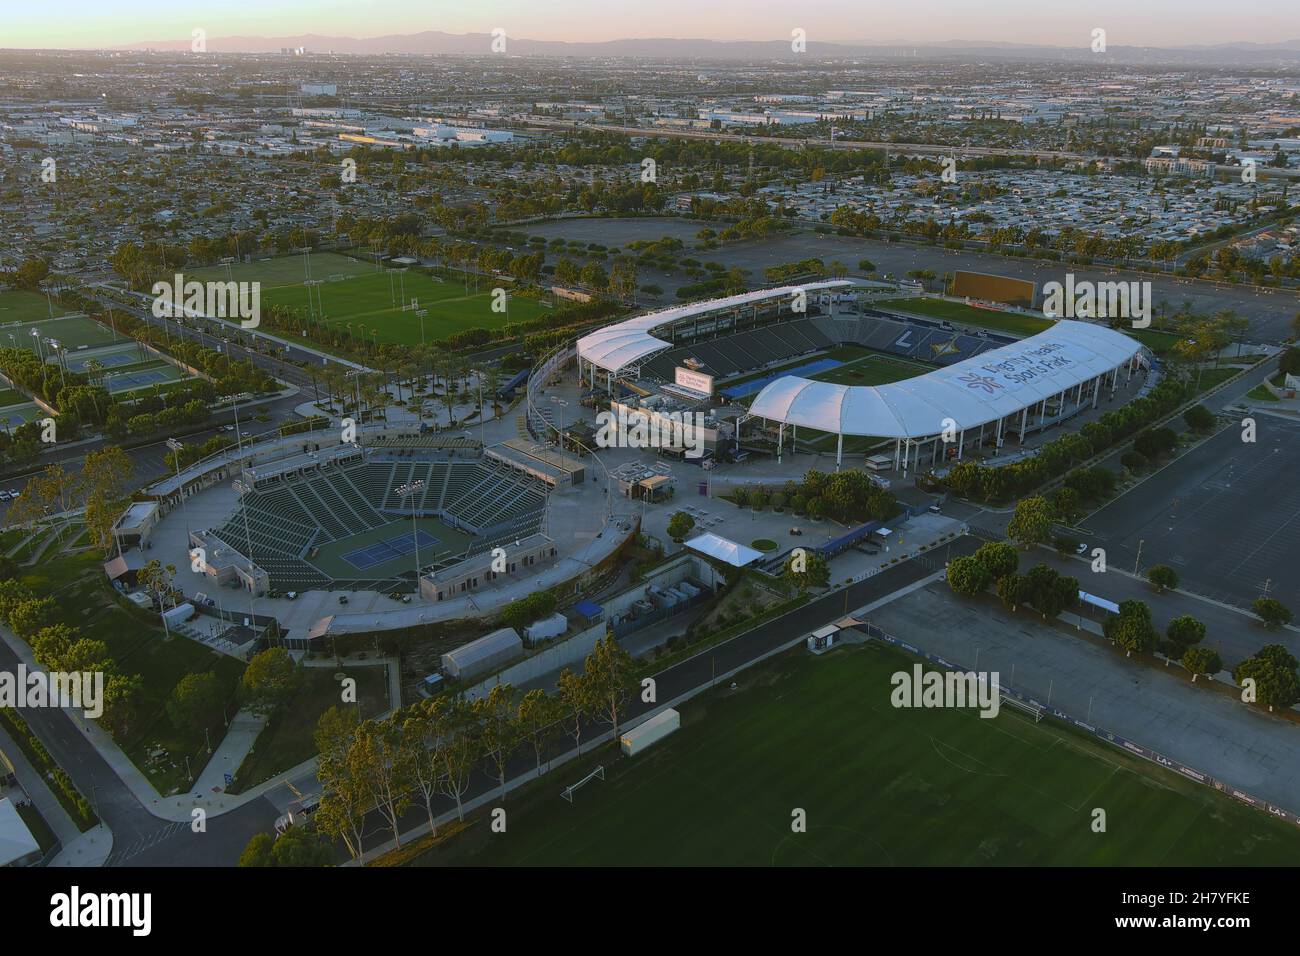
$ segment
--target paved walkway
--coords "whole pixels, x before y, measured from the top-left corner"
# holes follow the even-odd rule
[[[78,833],[76,837],[69,841],[63,841],[63,847],[47,866],[53,867],[99,867],[105,864],[112,852],[114,844],[113,835],[106,825],[102,823],[83,833]]]
[[[12,764],[19,784],[56,836],[65,847],[82,833],[47,784],[41,773],[33,766],[5,726],[0,726],[0,749]]]

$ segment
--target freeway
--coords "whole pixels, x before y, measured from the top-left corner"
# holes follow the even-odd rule
[[[698,130],[617,125],[530,117],[518,125],[527,128],[555,129],[618,134],[633,137],[691,139],[776,145],[795,148],[816,148],[838,150],[880,150],[890,154],[984,157],[1002,156],[1076,162],[1081,161],[1104,163],[1119,160],[1133,161],[1133,157],[1122,157],[1057,150],[994,146],[984,147],[964,145],[858,140],[826,140],[803,137],[756,136],[743,133],[729,133],[718,130]],[[1294,179],[1300,175],[1300,170],[1260,166],[1257,171],[1260,177],[1277,176]]]

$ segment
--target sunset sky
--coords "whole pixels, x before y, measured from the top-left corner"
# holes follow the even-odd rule
[[[1086,46],[1092,28],[1105,27],[1111,45],[1169,46],[1243,41],[1272,42],[1300,38],[1300,17],[1295,0],[1259,0],[1239,6],[1210,0],[1149,0],[1141,5],[1128,0],[1102,0],[1085,4],[1052,0],[917,0],[897,4],[842,0],[792,3],[787,0],[620,0],[321,0],[205,0],[44,0],[40,3],[4,0],[0,26],[0,48],[78,48],[119,46],[135,42],[188,39],[194,27],[203,27],[209,37],[319,35],[363,37],[437,30],[453,33],[486,33],[499,26],[516,38],[582,41],[643,37],[734,39],[788,39],[792,27],[805,28],[809,39],[845,42],[919,42],[955,39]]]

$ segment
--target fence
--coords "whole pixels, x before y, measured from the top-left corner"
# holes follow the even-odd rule
[[[1247,793],[1226,782],[1101,727],[1077,718],[1029,694],[1022,693],[1009,686],[1002,684],[999,691],[1020,702],[1042,708],[1042,712],[1124,750],[1178,773],[1187,778],[1225,793],[1244,803],[1283,819],[1292,824],[1300,825],[1300,816]],[[952,671],[963,670],[958,665],[938,656],[929,653],[917,646],[888,634],[879,626],[866,622],[857,626],[868,635]]]

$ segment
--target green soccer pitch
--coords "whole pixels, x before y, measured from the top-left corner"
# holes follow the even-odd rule
[[[50,319],[50,303],[45,294],[23,290],[0,291],[0,325],[9,325],[15,322],[30,323]],[[53,316],[57,317],[67,312],[56,303],[53,303]]]
[[[740,675],[738,692],[719,691],[682,707],[682,728],[634,759],[605,748],[552,771],[512,796],[509,834],[491,834],[483,821],[418,859],[419,864],[462,863],[501,865],[1288,865],[1300,854],[1300,831],[1265,814],[1103,743],[1046,720],[1037,724],[1010,707],[988,720],[967,709],[895,709],[890,705],[891,674],[912,668],[913,658],[875,643],[840,648],[820,658],[794,651]],[[607,779],[590,781],[567,803],[559,794],[600,762]],[[791,832],[794,808],[806,811],[807,832]],[[1093,832],[1093,808],[1106,810],[1105,832]]]
[[[319,291],[319,306],[325,316],[325,324],[346,332],[350,323],[352,335],[359,339],[404,345],[434,342],[470,328],[497,328],[530,320],[550,311],[535,299],[509,296],[507,314],[492,311],[492,279],[480,277],[478,293],[457,281],[445,282],[411,268],[400,276],[377,270],[370,264],[332,253],[319,253],[311,256],[312,277],[324,281],[314,289]],[[236,281],[261,281],[262,308],[277,304],[308,313],[308,289],[304,284],[304,261],[301,255],[231,266],[231,277]],[[195,270],[195,279],[223,281],[226,277],[224,266]],[[419,308],[427,311],[422,323],[415,311],[401,309],[400,305],[418,299]],[[346,277],[332,282],[330,276]]]

